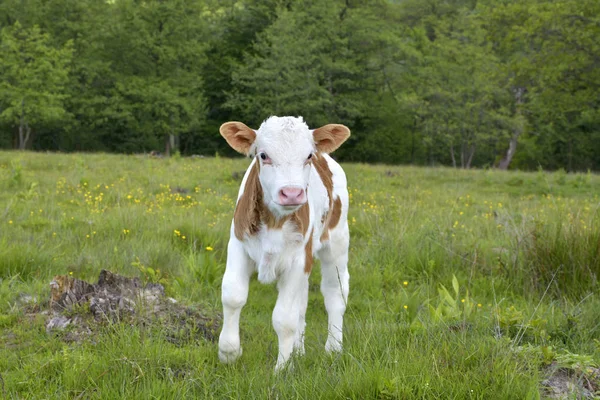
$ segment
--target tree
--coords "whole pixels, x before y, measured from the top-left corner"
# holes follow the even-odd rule
[[[310,18],[304,11],[291,11],[284,8],[277,11],[277,20],[263,32],[259,34],[252,53],[247,53],[243,63],[239,64],[232,74],[233,89],[226,103],[228,107],[237,111],[248,123],[257,126],[269,115],[307,115],[315,125],[325,121],[327,110],[331,108],[332,97],[324,86],[325,72],[322,60],[325,45],[315,24],[302,24]]]
[[[594,0],[570,0],[562,2],[549,2],[541,0],[525,0],[518,2],[490,2],[481,6],[481,15],[487,22],[490,37],[495,53],[502,61],[505,68],[505,80],[512,96],[512,112],[517,122],[513,127],[508,146],[499,163],[499,168],[506,169],[516,155],[517,144],[524,138],[534,156],[528,167],[535,168],[539,165],[552,168],[564,166],[569,170],[592,167],[596,140],[592,139],[599,123],[597,110],[599,106],[597,94],[600,89],[600,46],[597,39],[600,35],[600,3]],[[580,157],[573,157],[576,152]]]
[[[392,34],[388,31],[395,29],[394,25],[381,25],[381,18],[386,18],[387,2],[297,1],[278,8],[273,23],[257,35],[257,41],[232,70],[232,86],[225,105],[250,124],[258,125],[264,117],[275,114],[303,115],[312,127],[335,121],[346,124],[352,129],[359,126],[370,117],[378,86],[384,79],[381,60],[391,53]],[[353,146],[361,142],[361,133],[359,129],[347,145],[336,155],[351,154]]]
[[[202,1],[177,0],[168,2],[157,0],[145,2],[142,7],[134,0],[115,2],[112,14],[115,19],[113,34],[109,36],[105,55],[110,62],[115,81],[111,93],[114,100],[108,108],[120,124],[118,134],[128,134],[128,138],[115,138],[117,144],[126,141],[139,148],[139,141],[154,149],[163,143],[166,155],[179,148],[179,135],[199,129],[205,117],[205,105],[202,86],[203,82],[201,73],[205,58],[206,46],[203,41],[205,29],[202,23]],[[114,135],[116,131],[109,131],[107,135]]]
[[[43,34],[37,26],[27,29],[23,28],[18,21],[11,26],[3,28],[1,32],[0,53],[4,56],[0,57],[0,101],[1,107],[0,120],[10,126],[18,127],[17,145],[22,151],[30,143],[32,128],[37,125],[41,125],[60,120],[65,117],[64,98],[65,85],[68,81],[69,67],[73,53],[72,45],[69,41],[61,48],[55,48],[50,45],[50,38],[48,34]]]

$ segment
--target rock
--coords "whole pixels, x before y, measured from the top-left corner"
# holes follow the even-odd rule
[[[58,315],[50,319],[46,324],[46,330],[48,333],[54,330],[63,330],[71,323],[71,319],[66,317],[62,315]]]
[[[38,303],[37,298],[26,293],[21,293],[17,299],[17,302],[21,305],[23,305],[27,306],[34,305]]]

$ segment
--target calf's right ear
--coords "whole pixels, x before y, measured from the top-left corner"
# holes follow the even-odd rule
[[[222,124],[219,130],[221,134],[232,148],[238,152],[248,156],[250,149],[256,138],[256,134],[255,131],[244,124],[240,122],[233,121]]]

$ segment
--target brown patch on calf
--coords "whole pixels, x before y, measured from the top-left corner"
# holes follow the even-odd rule
[[[323,214],[321,220],[321,225],[323,230],[320,238],[320,242],[323,242],[329,239],[329,232],[327,228],[327,220],[329,213],[328,211],[327,213]]]
[[[261,221],[270,229],[282,229],[285,222],[289,220],[289,216],[282,217],[284,218],[277,219],[263,203],[261,213],[260,212],[261,217]]]
[[[333,174],[329,167],[326,159],[320,153],[316,153],[313,159],[313,165],[317,171],[326,189],[329,199],[331,205],[332,194],[333,188]]]
[[[334,229],[338,224],[340,220],[341,216],[342,209],[342,205],[341,201],[338,196],[333,203],[333,207],[322,217],[323,230],[319,241],[323,242],[329,240],[329,230]]]
[[[323,229],[320,239],[321,243],[329,239],[329,230],[335,228],[339,222],[341,215],[341,201],[339,197],[334,200],[333,197],[333,175],[325,158],[321,154],[317,153],[313,163],[326,189],[329,201],[328,212],[323,215],[321,220]]]
[[[308,274],[311,272],[313,264],[313,256],[312,249],[313,237],[314,227],[311,231],[309,238],[305,246],[305,263],[304,272]]]
[[[336,227],[340,221],[342,209],[342,205],[341,201],[339,197],[337,197],[334,202],[333,208],[330,212],[330,217],[328,222],[327,229],[332,229]]]
[[[291,216],[291,221],[295,223],[298,229],[305,237],[310,223],[310,210],[308,202],[302,206],[293,214]]]
[[[247,233],[250,236],[259,233],[260,227],[262,210],[265,206],[263,200],[263,193],[259,178],[260,166],[257,160],[253,166],[247,178],[243,192],[237,203],[234,215],[234,232],[237,239],[242,240]]]

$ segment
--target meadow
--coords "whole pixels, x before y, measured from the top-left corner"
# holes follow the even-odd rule
[[[278,345],[270,322],[277,289],[252,280],[249,300],[241,315],[243,357],[231,367],[218,362],[216,342],[191,333],[176,341],[167,340],[163,324],[101,323],[85,340],[68,342],[62,333],[46,333],[43,310],[48,307],[49,283],[54,275],[67,274],[94,282],[101,268],[165,285],[167,294],[181,303],[217,315],[220,310],[220,282],[224,269],[228,236],[237,191],[248,160],[219,158],[153,158],[145,156],[0,152],[0,392],[6,399],[215,398],[539,399],[553,395],[548,382],[564,376],[574,383],[570,395],[600,396],[600,376],[594,375],[600,362],[600,177],[594,174],[536,173],[344,164],[351,194],[350,296],[345,323],[345,349],[341,355],[325,355],[326,315],[319,287],[319,267],[312,270],[304,357],[293,358],[293,368],[278,375],[272,374]]]

